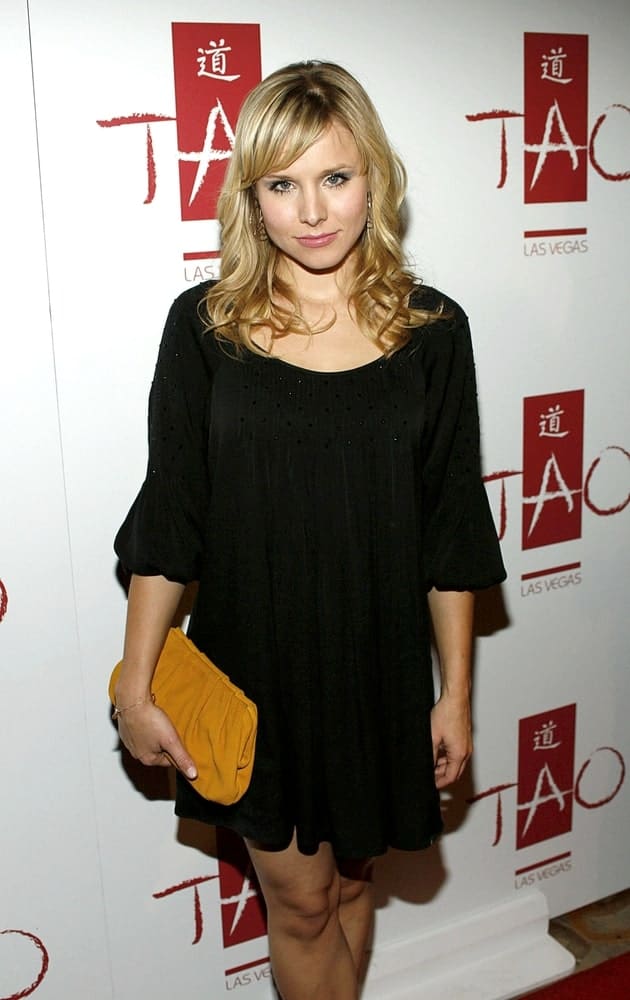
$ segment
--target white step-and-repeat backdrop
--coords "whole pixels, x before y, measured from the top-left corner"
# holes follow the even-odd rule
[[[340,61],[364,82],[409,170],[407,249],[418,273],[462,302],[471,318],[479,375],[484,471],[509,573],[508,583],[478,599],[475,681],[476,756],[464,783],[444,799],[448,836],[422,856],[390,855],[377,864],[378,929],[369,996],[429,995],[448,939],[452,966],[462,939],[474,960],[484,959],[482,938],[496,935],[489,913],[514,933],[545,900],[553,915],[630,885],[628,791],[630,459],[628,230],[630,223],[630,16],[627,1],[468,0],[320,3],[180,0],[2,0],[0,46],[4,138],[0,187],[3,312],[0,376],[0,677],[3,704],[0,935],[0,999],[53,998],[222,997],[227,991],[252,1000],[272,996],[263,915],[246,865],[233,839],[173,818],[171,780],[121,758],[106,699],[106,678],[121,649],[125,602],[111,541],[144,472],[146,399],[165,312],[178,291],[217,272],[219,242],[213,203],[243,95],[263,74],[298,58]],[[481,990],[440,995],[504,997],[516,992],[508,977]]]

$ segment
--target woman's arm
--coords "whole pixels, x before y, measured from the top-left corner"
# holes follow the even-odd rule
[[[470,696],[471,692],[472,625],[473,619],[474,595],[470,592],[432,590],[427,594],[440,663],[441,683],[441,694],[432,711],[431,721],[436,781],[437,788],[443,788],[457,780],[463,772],[472,751],[472,730]]]
[[[118,718],[119,736],[131,755],[146,765],[168,766],[172,761],[189,779],[197,776],[196,768],[168,717],[158,706],[152,703],[150,690],[152,677],[169,628],[178,606],[184,587],[161,576],[143,576],[133,575],[130,583],[123,661],[115,693],[116,705],[121,712]]]

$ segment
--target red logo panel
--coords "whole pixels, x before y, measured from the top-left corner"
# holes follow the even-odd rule
[[[524,203],[574,202],[587,200],[588,104],[588,35],[524,33],[525,104],[524,125]]]
[[[572,822],[576,705],[572,704],[520,720],[519,733],[517,816],[517,850],[571,831]]]
[[[567,392],[524,398],[523,431],[523,491],[522,548],[528,549],[579,538],[581,534],[583,465],[584,389]]]
[[[172,23],[172,31],[181,206],[181,220],[204,220],[216,217],[216,203],[233,146],[236,122],[244,97],[261,81],[261,62],[259,24]]]
[[[221,904],[221,913],[224,948],[264,936],[267,932],[264,905],[247,851],[241,839],[229,831],[222,828],[217,828],[217,848],[219,860],[219,877]]]

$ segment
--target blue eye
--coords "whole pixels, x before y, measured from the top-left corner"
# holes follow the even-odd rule
[[[281,180],[273,181],[269,186],[269,190],[280,193],[285,193],[289,191],[291,187],[291,181],[284,179],[279,179]]]
[[[327,186],[336,187],[340,187],[350,179],[349,175],[341,172],[330,174],[326,179]]]

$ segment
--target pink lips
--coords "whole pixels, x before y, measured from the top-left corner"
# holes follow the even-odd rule
[[[337,233],[333,232],[334,233],[327,233],[315,236],[309,236],[297,237],[297,241],[303,246],[309,248],[317,248],[326,247],[335,240]]]

